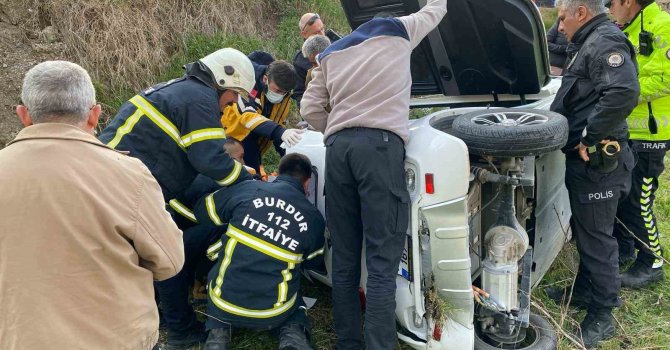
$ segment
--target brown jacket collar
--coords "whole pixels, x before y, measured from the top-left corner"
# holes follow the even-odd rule
[[[19,132],[15,139],[8,143],[7,146],[9,146],[20,141],[40,139],[53,139],[79,141],[84,142],[98,146],[124,154],[128,153],[115,150],[102,143],[92,135],[87,133],[78,127],[73,125],[61,123],[41,123],[26,127]]]

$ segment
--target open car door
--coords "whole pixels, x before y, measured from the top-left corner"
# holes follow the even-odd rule
[[[539,11],[530,0],[448,0],[448,12],[436,30],[429,34],[414,51],[411,59],[412,95],[441,94],[449,96],[499,94],[525,95],[538,93],[550,80],[547,44],[543,25]],[[381,12],[392,13],[396,16],[403,16],[419,11],[427,0],[340,0],[350,25],[354,29]]]

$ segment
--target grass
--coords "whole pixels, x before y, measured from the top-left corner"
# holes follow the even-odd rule
[[[183,46],[179,49],[178,53],[173,56],[169,64],[164,68],[164,72],[155,78],[153,83],[149,83],[146,87],[151,85],[178,77],[184,74],[183,66],[187,63],[193,62],[223,47],[233,47],[247,53],[256,50],[268,50],[264,45],[264,41],[257,37],[248,35],[234,34],[226,35],[219,33],[209,35],[202,33],[192,33],[184,36],[183,41]],[[105,113],[101,122],[104,126],[113,117],[123,103],[124,103],[138,92],[126,87],[120,88],[113,90],[107,85],[103,84],[97,79],[94,83],[99,100],[103,106]]]
[[[623,349],[670,349],[670,333],[666,332],[670,325],[670,303],[668,299],[670,287],[670,278],[666,278],[664,281],[637,291],[622,289],[623,305],[613,313],[618,324],[616,337],[601,344],[600,349],[606,350]],[[533,293],[534,300],[545,307],[553,317],[567,332],[575,329],[578,322],[582,320],[585,312],[577,312],[572,309],[560,308],[547,298],[542,289],[548,286],[558,284],[564,285],[571,281],[577,269],[578,261],[577,253],[574,244],[569,244],[563,251],[539,286]],[[670,173],[661,174],[660,187],[656,194],[655,212],[663,247],[670,247],[670,240],[667,234],[670,228]],[[560,341],[559,350],[574,349],[573,345],[563,337],[559,335]],[[667,265],[663,267],[667,276],[670,270]],[[668,258],[667,250],[664,255]]]
[[[540,8],[540,11],[545,29],[547,32],[551,27],[556,21],[557,19],[557,9],[555,8]]]

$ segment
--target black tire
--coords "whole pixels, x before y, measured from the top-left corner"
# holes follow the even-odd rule
[[[461,115],[452,123],[452,134],[465,142],[471,154],[485,156],[512,157],[535,156],[559,149],[566,144],[568,136],[568,123],[566,118],[560,114],[550,111],[530,109],[502,108],[475,111]],[[502,116],[506,120],[501,121],[497,116]]]
[[[529,326],[526,331],[526,340],[517,346],[510,346],[504,347],[493,345],[493,342],[483,339],[478,329],[478,326],[475,327],[475,335],[474,350],[481,350],[511,349],[522,350],[553,350],[557,349],[557,337],[552,325],[542,317],[536,314],[531,313],[529,316]]]

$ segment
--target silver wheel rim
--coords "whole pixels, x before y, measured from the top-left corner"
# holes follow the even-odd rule
[[[544,124],[550,119],[546,116],[531,112],[516,112],[512,111],[502,112],[496,112],[492,111],[491,113],[475,117],[471,119],[471,122],[478,125],[487,126],[496,126],[509,127],[522,126],[520,127]]]

